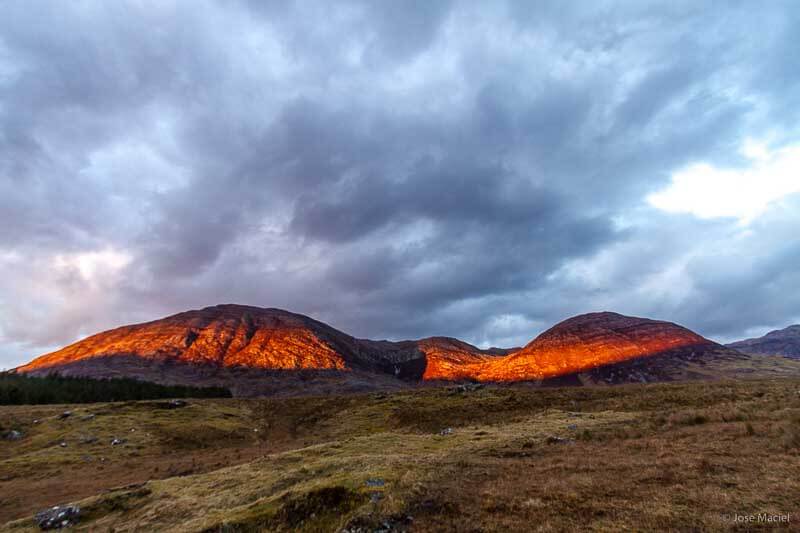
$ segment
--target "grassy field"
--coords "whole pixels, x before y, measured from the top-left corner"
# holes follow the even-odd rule
[[[448,388],[341,397],[246,400],[190,400],[186,407],[168,410],[162,401],[59,406],[13,406],[0,408],[0,432],[21,431],[21,439],[0,441],[0,522],[2,531],[36,531],[32,516],[47,506],[74,502],[83,510],[77,531],[375,531],[446,531],[681,530],[776,529],[775,524],[735,524],[730,515],[791,514],[790,522],[777,528],[800,529],[800,380],[775,380],[553,389],[526,387],[493,387],[463,392]]]

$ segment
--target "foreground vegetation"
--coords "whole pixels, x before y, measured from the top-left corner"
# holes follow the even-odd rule
[[[9,372],[0,372],[0,405],[80,403],[140,400],[168,398],[222,398],[232,396],[228,389],[217,387],[199,387],[162,385],[128,378],[94,379],[75,377],[63,377],[55,374],[44,377],[35,377]]]
[[[790,514],[790,524],[747,524],[746,529],[796,528],[800,514],[800,379],[559,389],[514,387],[471,389],[430,389],[399,393],[341,397],[247,400],[193,400],[181,409],[164,409],[162,402],[133,402],[76,407],[70,417],[62,418],[64,407],[16,406],[0,408],[0,425],[25,435],[0,447],[0,521],[12,520],[0,530],[34,531],[33,513],[47,506],[75,502],[82,510],[77,530],[157,531],[403,531],[729,530],[738,527],[732,515]],[[113,438],[126,442],[111,446]]]

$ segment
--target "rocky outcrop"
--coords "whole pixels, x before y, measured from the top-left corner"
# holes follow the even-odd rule
[[[78,522],[81,515],[81,511],[79,507],[70,505],[64,506],[56,506],[42,511],[36,514],[35,521],[41,530],[46,530],[67,528],[73,526]]]
[[[784,329],[772,331],[761,337],[748,339],[728,344],[727,346],[741,352],[750,354],[763,355],[777,355],[800,359],[800,325],[793,325]]]

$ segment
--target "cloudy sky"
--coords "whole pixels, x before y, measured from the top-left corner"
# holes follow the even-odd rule
[[[732,340],[800,321],[800,3],[786,2],[466,2],[412,1],[266,2],[60,1],[4,0],[0,6],[0,365],[6,368],[102,329],[220,303],[241,303],[303,312],[360,337],[401,339],[437,334],[455,336],[482,345],[520,345],[565,316],[604,309],[675,321],[717,340]]]

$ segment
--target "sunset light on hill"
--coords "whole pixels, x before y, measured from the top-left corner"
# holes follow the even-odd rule
[[[0,22],[0,531],[333,533],[711,531],[800,530],[800,1],[628,0],[301,0],[1,0]]]

